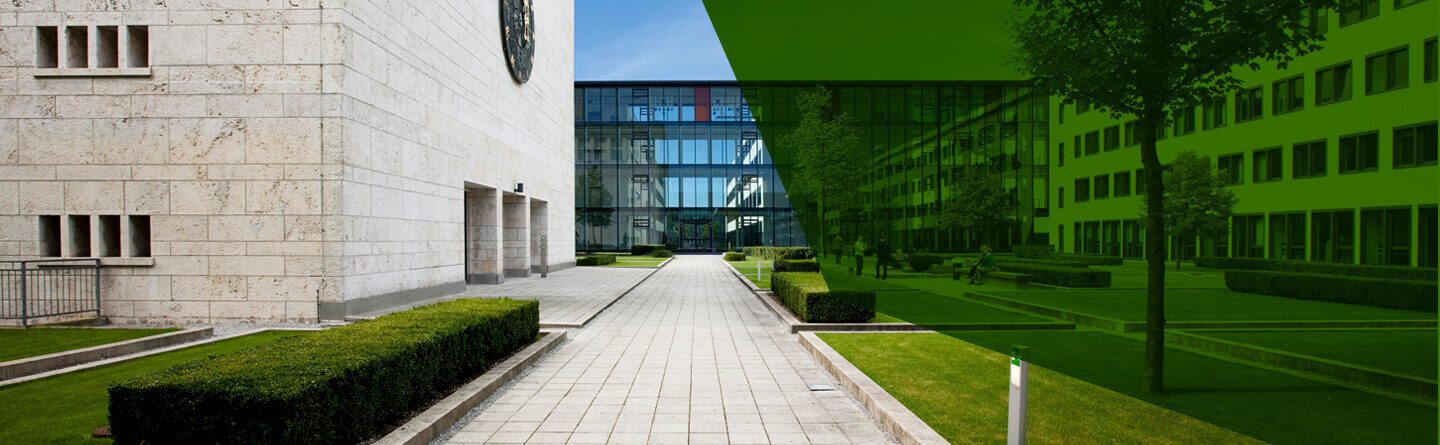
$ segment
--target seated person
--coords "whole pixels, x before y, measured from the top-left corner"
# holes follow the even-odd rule
[[[897,249],[893,255],[894,265],[898,267],[904,262],[908,261],[908,257],[902,249]]]
[[[992,249],[987,246],[981,246],[981,256],[978,262],[972,268],[968,283],[974,285],[979,284],[984,273],[998,271],[998,261],[992,253]]]

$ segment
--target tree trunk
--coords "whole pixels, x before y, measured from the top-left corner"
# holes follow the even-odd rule
[[[1139,118],[1138,129],[1141,145],[1141,157],[1147,189],[1146,199],[1147,211],[1145,218],[1145,249],[1148,276],[1147,287],[1145,355],[1143,393],[1162,393],[1164,388],[1163,377],[1164,337],[1166,320],[1164,311],[1165,235],[1163,220],[1163,193],[1162,168],[1156,152],[1156,132],[1162,111],[1157,108],[1150,108]]]

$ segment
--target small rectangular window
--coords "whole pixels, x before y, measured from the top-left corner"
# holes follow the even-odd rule
[[[1244,154],[1233,154],[1219,157],[1217,161],[1221,180],[1227,185],[1238,185],[1243,184],[1244,158]]]
[[[1227,101],[1225,97],[1218,97],[1208,101],[1203,104],[1203,121],[1202,125],[1203,129],[1208,130],[1222,127],[1226,125],[1226,103]]]
[[[128,38],[127,43],[127,67],[150,67],[149,58],[148,26],[126,26]]]
[[[1191,106],[1175,112],[1175,118],[1173,130],[1176,137],[1195,133],[1196,107]]]
[[[1064,187],[1058,187],[1058,207],[1063,209],[1065,205],[1065,201],[1064,197],[1065,195],[1065,191]]]
[[[1073,158],[1080,158],[1082,155],[1082,135],[1076,135],[1073,139]]]
[[[97,217],[98,223],[97,231],[98,239],[98,251],[95,256],[104,257],[117,257],[121,256],[121,229],[120,225],[121,219],[119,215],[101,215]]]
[[[1275,82],[1272,86],[1272,99],[1273,103],[1272,114],[1279,114],[1301,110],[1304,106],[1304,77],[1302,75]]]
[[[1085,154],[1086,156],[1098,154],[1100,151],[1100,135],[1098,131],[1090,132],[1085,135]]]
[[[1400,9],[1406,7],[1423,2],[1424,0],[1394,0],[1393,9]]]
[[[62,256],[61,232],[61,217],[57,215],[40,215],[38,218],[38,255],[44,257],[58,257]]]
[[[1113,196],[1118,197],[1129,196],[1131,193],[1131,173],[1127,171],[1125,172],[1118,172],[1113,175],[1114,181]]]
[[[1292,159],[1292,177],[1297,178],[1324,177],[1327,173],[1327,156],[1326,141],[1322,140],[1306,143],[1298,143],[1293,146]]]
[[[1329,9],[1324,7],[1316,6],[1311,6],[1307,9],[1305,18],[1310,29],[1317,34],[1324,34],[1328,32],[1329,16]]]
[[[1440,72],[1440,68],[1437,68],[1437,38],[1432,38],[1424,42],[1423,51],[1423,82],[1433,82],[1437,80],[1437,72]]]
[[[1104,129],[1104,151],[1112,151],[1120,148],[1120,127],[1118,126],[1112,126]]]
[[[84,26],[69,26],[65,28],[66,57],[65,68],[89,68],[89,50],[88,27]]]
[[[1379,0],[1342,0],[1340,14],[1340,26],[1344,27],[1358,23],[1378,16],[1380,11]]]
[[[96,26],[96,68],[114,68],[119,67],[119,39],[118,28],[114,26]]]
[[[1137,131],[1138,125],[1138,121],[1131,121],[1124,124],[1124,143],[1126,147],[1136,146],[1140,144]]]
[[[1340,173],[1354,173],[1378,170],[1378,133],[1372,132],[1366,134],[1347,136],[1339,139],[1339,150],[1340,164],[1339,169]]]
[[[1279,147],[1254,151],[1253,162],[1254,167],[1253,178],[1254,183],[1277,181],[1281,179],[1283,174],[1283,150]]]
[[[1093,199],[1104,199],[1109,197],[1110,178],[1109,175],[1099,175],[1094,177],[1093,185],[1094,189],[1094,194]]]
[[[1437,123],[1432,123],[1396,128],[1392,138],[1395,167],[1411,167],[1437,164],[1437,143]]]
[[[1316,71],[1316,105],[1323,105],[1350,99],[1352,86],[1350,61]]]
[[[50,26],[48,27],[36,27],[36,59],[35,64],[36,68],[47,69],[58,68],[60,59],[59,50],[59,31],[57,27]]]
[[[1064,167],[1065,161],[1065,143],[1063,142],[1058,143],[1057,157],[1058,163],[1058,167]]]
[[[1084,178],[1076,179],[1074,185],[1074,194],[1075,192],[1074,202],[1087,202],[1090,198],[1090,178]]]
[[[1366,78],[1365,89],[1367,94],[1374,94],[1399,89],[1408,86],[1408,46],[1367,57],[1365,62]]]
[[[1138,195],[1144,195],[1147,190],[1147,184],[1145,176],[1145,169],[1137,169],[1134,174],[1135,180],[1135,193]]]
[[[1249,121],[1261,118],[1263,114],[1263,91],[1261,87],[1248,88],[1236,93],[1235,114],[1235,120],[1237,123]]]
[[[129,238],[128,249],[126,256],[131,257],[151,257],[151,220],[149,215],[128,215],[129,230],[128,234]]]
[[[71,215],[66,217],[68,224],[69,241],[65,255],[71,257],[91,257],[91,230],[90,217],[81,215]]]

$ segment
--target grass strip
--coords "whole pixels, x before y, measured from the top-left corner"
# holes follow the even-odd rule
[[[181,330],[177,328],[154,329],[35,328],[27,329],[0,329],[0,343],[6,346],[0,350],[0,362],[26,358],[146,337]]]

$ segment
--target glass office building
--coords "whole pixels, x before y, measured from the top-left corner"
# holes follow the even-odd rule
[[[664,244],[681,251],[717,251],[755,245],[785,246],[806,245],[806,240],[795,220],[787,195],[776,174],[775,164],[752,118],[738,84],[682,82],[577,82],[575,89],[576,186],[577,250],[625,250],[635,244]]]
[[[868,152],[870,170],[862,184],[859,209],[842,214],[826,212],[826,239],[838,233],[852,241],[858,233],[873,241],[886,236],[894,247],[905,250],[970,251],[985,242],[1001,250],[1015,243],[1048,243],[1048,97],[1034,92],[1025,82],[822,82],[831,92],[833,111],[853,116],[862,151]],[[950,182],[968,170],[996,176],[1014,204],[1014,214],[1007,215],[1013,224],[983,233],[949,229],[940,226],[940,215]],[[794,97],[817,84],[813,82],[745,82],[742,87],[763,134],[773,140],[792,131],[800,118]],[[814,221],[819,207],[795,198],[796,207],[809,230],[821,226]],[[771,144],[783,174],[788,171],[788,148]]]

